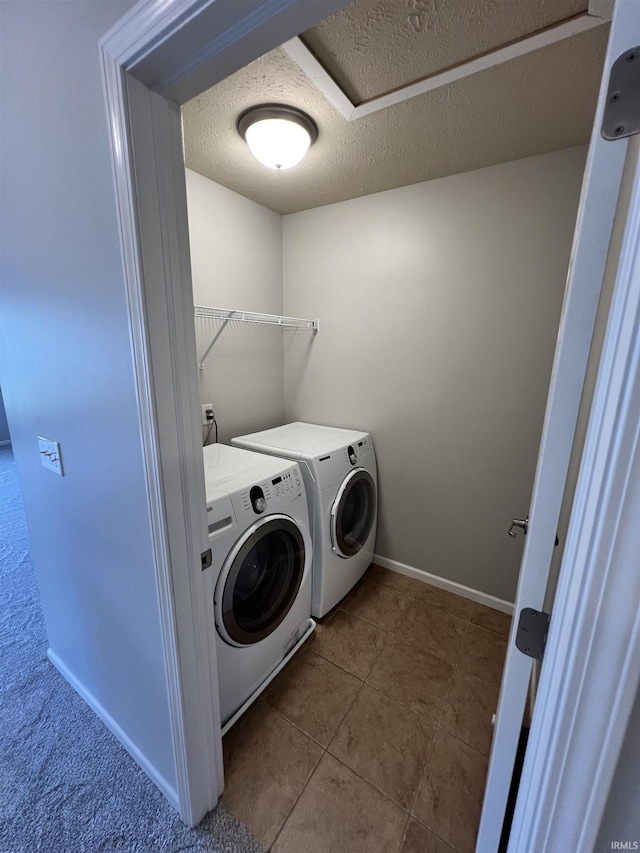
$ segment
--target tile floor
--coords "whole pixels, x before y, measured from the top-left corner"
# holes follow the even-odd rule
[[[474,850],[492,733],[491,716],[495,711],[510,619],[505,615],[429,585],[373,565],[343,604],[322,620],[312,638],[224,739],[225,779],[224,803],[253,833],[265,848],[281,853],[470,853]]]

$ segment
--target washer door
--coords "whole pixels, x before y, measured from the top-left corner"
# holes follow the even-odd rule
[[[273,632],[284,619],[294,603],[304,575],[306,559],[305,542],[300,528],[287,515],[270,515],[253,524],[237,542],[223,565],[215,590],[214,603],[217,629],[223,639],[235,646],[245,646],[259,642]]]
[[[344,558],[352,557],[360,551],[366,542],[372,528],[376,511],[376,490],[374,480],[364,468],[357,468],[352,470],[342,483],[331,510],[331,527],[332,549],[335,553]]]

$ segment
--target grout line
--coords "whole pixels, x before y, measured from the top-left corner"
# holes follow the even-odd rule
[[[433,750],[434,743],[437,731],[437,724],[434,724],[434,728],[425,756],[420,772],[418,781],[413,795],[409,809],[409,813],[410,817],[414,817],[414,809],[418,794],[425,772],[426,767]]]
[[[319,758],[285,818],[273,842],[269,849],[275,844],[294,810],[312,778],[324,756],[328,753],[333,759],[340,761],[327,750],[333,740],[338,730],[349,712],[361,690],[364,685],[364,681],[361,681],[352,701],[345,713],[342,717],[328,743],[326,747],[320,744],[298,726],[287,718],[282,713],[280,716],[308,737],[323,750]]]
[[[321,754],[300,792],[286,816],[271,846],[273,846],[282,832],[289,818],[295,809],[298,802],[315,773],[322,759],[327,753],[329,747],[342,723],[351,709],[364,685],[364,680],[360,679],[352,673],[347,673],[360,681],[358,688],[351,702],[339,722],[327,745],[325,746],[319,743],[310,735],[283,714],[275,709],[272,709],[281,716],[284,720],[292,725],[311,740],[322,749]],[[332,661],[327,661],[336,666]],[[341,667],[342,671],[348,672]]]
[[[456,853],[468,853],[468,851],[461,851],[457,848],[456,848],[452,842],[448,841],[439,834],[434,829],[430,827],[424,822],[420,820],[413,815],[410,815],[410,819],[414,820],[418,824],[425,829],[440,842]]]
[[[388,635],[392,633],[390,630],[383,628],[359,615],[352,612],[341,607],[340,610],[341,613],[355,619]]]
[[[281,712],[267,703],[265,703],[269,710],[273,712],[310,740],[324,752],[327,748],[315,738],[293,721],[288,718]]]
[[[393,632],[383,628],[363,618],[340,607],[340,611],[344,615],[359,622],[375,629],[386,637],[385,644],[378,654],[373,664],[366,675],[363,679],[343,667],[339,664],[329,658],[327,658],[319,652],[315,652],[315,653],[342,669],[349,674],[355,677],[365,681],[371,671],[377,662],[382,652],[389,642],[393,634]]]
[[[345,673],[356,679],[362,683],[366,679],[348,670],[343,666],[320,652],[316,651],[313,653],[327,662],[335,666]]]
[[[373,686],[369,684],[368,679],[379,660],[382,654],[389,645],[393,636],[393,632],[385,632],[387,635],[387,641],[378,654],[374,662],[370,668],[363,682],[369,686]]]
[[[365,618],[361,615],[357,615],[351,611],[345,609],[342,612],[347,615],[357,619],[360,621],[385,633],[391,635],[395,629],[396,626],[392,629],[383,628],[379,625]]]
[[[437,727],[440,727],[440,721],[446,703],[449,697],[455,673],[458,666],[458,662],[467,634],[468,634],[470,622],[467,620],[467,626],[461,640],[460,646],[457,659],[451,664],[452,669],[443,700],[436,723]]]
[[[329,751],[328,755],[344,767],[367,785],[372,788],[394,806],[404,813],[407,817],[411,817],[410,811],[405,807],[401,805],[394,800],[386,793],[379,788],[370,780],[366,778],[340,758]]]
[[[432,753],[436,736],[438,731],[441,727],[440,722],[445,705],[449,696],[457,664],[453,662],[451,672],[437,716],[434,726],[434,731],[420,773],[419,781],[415,790],[410,809],[410,813],[413,818],[414,814],[414,809],[420,787],[422,783],[429,760]],[[461,640],[459,654],[462,649],[468,630],[469,622],[467,619],[467,626]],[[429,831],[433,830],[428,827]]]
[[[302,787],[291,808],[287,813],[282,823],[268,849],[271,850],[279,838],[291,815],[296,807],[310,781],[313,777],[322,759],[326,753],[326,748],[322,748],[322,751],[318,759]]]
[[[404,829],[398,850],[398,853],[400,853],[403,847],[407,835],[409,824],[412,818],[410,813],[409,813],[406,820]]]
[[[366,682],[362,681],[348,708],[345,713],[342,717],[339,723],[330,739],[324,751],[328,751],[332,743],[335,738],[338,731],[355,703],[356,700],[363,688]]]
[[[460,639],[456,660],[452,662],[434,654],[434,656],[451,666],[451,671],[440,707],[433,725],[433,731],[418,777],[418,781],[415,788],[408,811],[409,818],[406,825],[403,840],[406,835],[410,819],[413,818],[413,812],[420,788],[430,756],[431,756],[442,713],[450,692],[457,661],[460,655],[469,629],[471,612],[466,619],[458,618],[467,623]],[[391,636],[405,641],[414,648],[421,648],[415,644],[395,634],[400,623],[399,621]],[[432,606],[425,602],[414,592],[411,597],[412,602],[420,602]],[[441,608],[435,608],[453,617],[454,616]]]

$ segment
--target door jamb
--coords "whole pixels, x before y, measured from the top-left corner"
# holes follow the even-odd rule
[[[345,0],[211,0],[142,0],[103,37],[100,48],[120,234],[143,455],[145,464],[176,771],[178,805],[182,821],[194,827],[215,805],[223,787],[221,732],[214,633],[200,557],[206,538],[204,474],[202,460],[195,334],[190,268],[180,104],[347,4]]]
[[[640,575],[638,571],[638,517],[640,513],[640,135],[629,139],[626,167],[632,183],[625,230],[588,428],[539,685],[508,850],[520,853],[547,850],[593,850],[640,681]]]

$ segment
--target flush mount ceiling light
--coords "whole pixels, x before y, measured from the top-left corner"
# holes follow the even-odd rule
[[[315,122],[303,112],[293,107],[275,104],[265,104],[250,108],[241,114],[237,122],[237,130],[247,143],[254,157],[262,164],[272,169],[281,170],[293,167],[301,161],[309,147],[317,139],[318,131]]]

